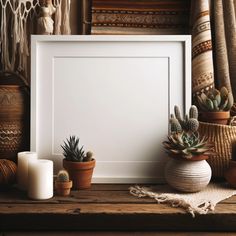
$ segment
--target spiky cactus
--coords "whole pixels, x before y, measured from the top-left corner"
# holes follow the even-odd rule
[[[222,87],[220,90],[214,89],[211,90],[206,93],[202,93],[202,94],[197,96],[196,98],[197,100],[197,104],[200,110],[205,111],[211,112],[224,111],[229,111],[233,105],[234,101],[232,93],[228,91],[226,87]]]
[[[163,144],[166,151],[169,155],[183,158],[190,159],[194,156],[203,155],[208,155],[214,153],[212,152],[214,147],[212,144],[207,143],[207,141],[204,137],[200,139],[198,133],[191,133],[191,134],[184,132],[180,133],[173,133],[168,136],[168,141],[164,141]]]
[[[179,107],[175,105],[174,111],[175,115],[171,114],[170,120],[169,120],[171,131],[170,135],[168,137],[168,141],[164,141],[163,144],[166,152],[172,156],[176,156],[188,159],[190,159],[194,156],[204,155],[212,154],[213,146],[212,144],[208,144],[206,138],[200,138],[197,131],[199,126],[198,117],[198,110],[196,106],[192,106],[189,110],[189,114],[186,114],[184,118],[182,118]]]
[[[191,120],[193,118],[194,119],[198,119],[198,110],[196,106],[194,105],[193,104],[190,108],[189,112],[189,116]]]
[[[91,152],[89,152],[85,153],[83,145],[80,149],[79,144],[79,138],[78,138],[75,136],[70,136],[68,140],[67,138],[65,142],[64,140],[64,145],[61,145],[61,146],[63,150],[63,154],[65,158],[67,161],[80,162],[84,162],[91,161],[93,153]]]
[[[174,111],[175,115],[171,114],[170,123],[171,132],[180,133],[183,131],[187,132],[191,132],[193,133],[197,131],[199,126],[198,117],[198,112],[197,107],[193,105],[193,106],[190,107],[189,111],[189,115],[186,114],[184,119],[182,118],[179,107],[177,106],[174,107]]]
[[[68,182],[69,180],[69,175],[67,171],[65,170],[60,170],[57,175],[57,181],[60,182]]]

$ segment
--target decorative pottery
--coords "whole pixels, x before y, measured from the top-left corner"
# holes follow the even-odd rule
[[[0,186],[7,186],[15,183],[16,179],[16,177],[17,167],[15,163],[9,160],[4,159],[0,159]]]
[[[236,188],[236,161],[231,160],[229,163],[229,168],[225,171],[225,175],[224,175],[226,180],[232,187]]]
[[[230,117],[230,112],[228,111],[221,111],[217,112],[201,112],[199,115],[199,120],[205,122],[218,124],[227,125]]]
[[[167,164],[165,170],[165,178],[168,184],[175,189],[184,192],[196,192],[200,191],[207,186],[210,181],[212,172],[211,173],[211,168],[209,164],[204,159],[208,158],[205,155],[205,158],[200,158],[200,160],[196,160],[192,161],[177,157],[173,158],[170,158],[170,159]]]
[[[70,191],[72,187],[72,181],[70,180],[71,181],[60,182],[62,181],[57,181],[55,182],[55,186],[57,194],[57,195],[62,196],[66,196],[70,195]]]
[[[17,153],[21,151],[29,149],[29,93],[27,93],[26,85],[17,81],[21,81],[19,76],[14,74],[6,73],[0,73],[0,105],[1,109],[0,116],[0,159],[8,159],[17,162]],[[20,85],[16,85],[17,82]]]
[[[72,179],[73,184],[72,189],[76,190],[79,189],[86,189],[91,187],[91,181],[93,173],[93,170],[95,166],[95,159],[91,160],[93,161],[83,162],[74,162],[63,159],[63,167],[68,171],[71,181]]]

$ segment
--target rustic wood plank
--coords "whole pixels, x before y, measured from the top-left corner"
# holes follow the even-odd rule
[[[197,215],[194,219],[182,209],[178,208],[173,208],[164,204],[158,204],[153,200],[149,198],[137,198],[129,194],[128,187],[131,185],[94,185],[93,190],[73,191],[70,197],[55,197],[49,200],[41,201],[35,201],[29,200],[26,193],[20,192],[14,188],[7,192],[0,192],[0,232],[4,230],[8,231],[15,230],[132,230],[136,231],[155,230],[166,230],[213,231],[236,231],[236,196],[232,197],[218,204],[214,212],[204,215]],[[152,186],[152,188],[164,189],[164,186]]]
[[[195,231],[236,231],[236,210],[235,206],[225,209],[225,207],[219,206],[217,207],[216,212],[205,215],[197,215],[195,219],[180,209],[174,209],[164,205],[155,205],[155,207],[149,204],[131,204],[133,205],[125,204],[54,204],[36,205],[11,204],[4,206],[0,206],[0,228],[2,231],[15,230],[128,230],[141,231],[164,230],[178,230]]]
[[[51,199],[47,200],[39,201],[30,200],[27,196],[27,194],[18,191],[14,191],[3,194],[0,195],[0,203],[10,203],[27,204],[32,203],[36,204],[47,203],[51,204],[52,203],[58,204],[63,203],[126,203],[133,204],[135,203],[144,204],[148,203],[153,204],[157,203],[155,200],[147,197],[145,198],[138,198],[131,195],[128,190],[122,191],[118,190],[114,191],[102,191],[98,190],[94,191],[84,190],[82,191],[73,191],[69,197],[63,197],[55,196]],[[236,196],[234,196],[221,202],[221,204],[236,204]]]

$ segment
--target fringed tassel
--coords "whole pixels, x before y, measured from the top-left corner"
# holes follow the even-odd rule
[[[65,0],[64,10],[62,20],[62,34],[68,35],[71,34],[70,21],[70,8],[71,0]]]
[[[215,207],[211,202],[207,201],[203,202],[200,206],[194,207],[193,207],[183,199],[180,198],[176,199],[176,197],[171,197],[171,195],[167,194],[160,194],[152,192],[147,188],[142,188],[138,186],[134,186],[136,187],[130,187],[129,189],[131,194],[139,198],[145,197],[149,197],[154,199],[158,202],[156,203],[167,203],[169,204],[173,207],[180,207],[184,209],[192,215],[192,217],[195,217],[195,213],[202,214],[208,214],[206,213],[210,210],[214,210],[214,206]]]
[[[55,15],[55,19],[54,34],[56,35],[60,35],[61,33],[61,29],[62,13],[61,4],[61,0],[56,0],[54,3],[54,4],[56,7]]]

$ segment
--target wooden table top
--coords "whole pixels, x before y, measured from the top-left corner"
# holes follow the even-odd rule
[[[34,201],[27,198],[26,193],[20,192],[14,188],[8,191],[0,192],[0,231],[19,230],[117,230],[150,231],[160,230],[169,231],[236,231],[236,197],[232,197],[218,204],[214,212],[210,212],[206,215],[198,215],[194,218],[183,210],[179,208],[174,208],[164,204],[157,204],[154,199],[146,198],[137,198],[129,194],[128,188],[132,185],[126,185],[98,184],[93,186],[88,190],[72,191],[70,197],[60,197],[56,196],[51,199],[42,201]]]

